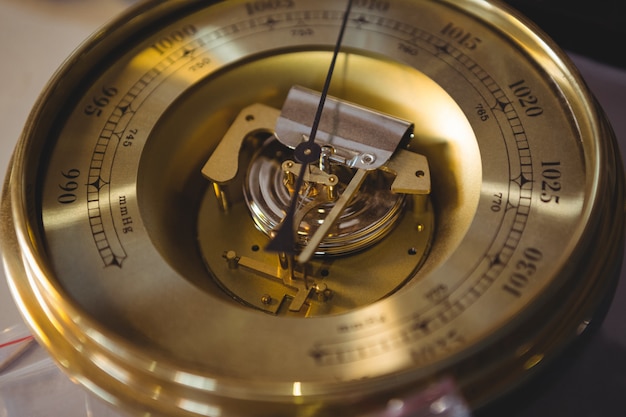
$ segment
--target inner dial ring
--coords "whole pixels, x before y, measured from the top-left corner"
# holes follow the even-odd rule
[[[222,111],[206,111],[206,103],[216,103],[214,97],[243,97],[242,102],[261,96],[268,85],[275,85],[282,94],[262,101],[280,110],[287,92],[294,85],[304,84],[311,88],[320,88],[323,77],[311,80],[302,77],[312,65],[316,65],[314,73],[322,74],[331,53],[286,51],[280,54],[256,58],[197,84],[168,109],[152,132],[142,157],[139,176],[139,200],[151,239],[171,266],[196,285],[210,292],[216,292],[203,271],[205,264],[220,287],[238,300],[263,311],[274,313],[289,306],[289,302],[283,303],[284,297],[295,298],[294,290],[266,278],[269,274],[236,269],[226,261],[227,252],[232,251],[232,256],[263,263],[264,268],[278,268],[277,255],[263,253],[269,239],[255,228],[241,190],[249,186],[245,180],[250,177],[248,163],[255,160],[254,152],[261,146],[252,143],[272,143],[267,130],[244,141],[240,158],[239,175],[225,187],[231,201],[226,213],[220,209],[209,183],[190,168],[203,165],[207,157],[200,158],[192,144],[173,149],[171,137],[188,137],[195,143],[206,142],[207,138],[219,142],[237,118],[237,112],[225,117]],[[433,188],[430,199],[443,216],[437,227],[444,231],[435,242],[431,241],[435,228],[434,210],[427,198],[417,196],[398,199],[391,207],[392,222],[388,225],[390,236],[374,246],[372,251],[362,250],[355,255],[317,259],[309,274],[318,276],[309,283],[314,291],[309,298],[314,308],[300,311],[299,315],[335,314],[366,306],[395,292],[403,285],[417,282],[416,274],[434,243],[439,259],[445,259],[457,246],[474,216],[479,196],[481,165],[469,161],[480,161],[477,142],[467,119],[452,97],[431,79],[415,69],[377,57],[342,53],[338,60],[338,73],[351,73],[350,77],[337,76],[331,94],[342,92],[348,101],[358,100],[361,105],[379,109],[384,103],[386,112],[415,122],[413,136],[408,147],[436,162],[431,165]],[[196,197],[189,195],[182,200],[169,198],[170,190],[182,185],[167,184],[175,178],[164,176],[165,172],[181,172],[192,181],[183,188],[206,187],[206,193],[199,203],[190,204]],[[364,87],[363,80],[372,79],[379,73],[394,75]],[[193,257],[197,252],[190,244],[198,237],[203,261]],[[183,213],[177,223],[170,222],[170,212]],[[257,86],[246,81],[261,77],[265,82]],[[198,229],[188,221],[199,215]],[[241,94],[224,94],[238,89],[245,86]],[[328,291],[333,295],[331,300],[318,292]],[[290,158],[289,149],[284,148],[282,158]],[[391,265],[395,267],[393,275],[388,272]],[[447,128],[440,127],[445,119]]]

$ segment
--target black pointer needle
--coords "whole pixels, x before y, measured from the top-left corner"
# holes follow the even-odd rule
[[[353,0],[348,0],[347,6],[333,54],[314,120],[312,126],[310,135],[307,141],[301,143],[294,149],[294,156],[301,165],[300,171],[295,186],[295,192],[287,212],[279,229],[275,235],[266,247],[265,251],[282,253],[293,255],[296,253],[294,215],[295,215],[299,192],[303,184],[303,178],[306,170],[310,164],[318,161],[321,153],[321,149],[319,145],[315,143],[316,136],[332,77],[352,6]]]

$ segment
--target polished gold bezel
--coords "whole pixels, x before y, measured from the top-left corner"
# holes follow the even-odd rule
[[[67,373],[101,397],[114,404],[153,410],[164,415],[257,415],[354,415],[385,407],[389,398],[408,397],[441,377],[452,376],[471,405],[476,408],[517,385],[579,335],[612,288],[621,260],[623,233],[623,176],[614,138],[608,123],[566,57],[550,42],[501,6],[483,2],[439,2],[433,9],[469,16],[492,37],[506,40],[505,44],[543,79],[560,107],[579,137],[585,184],[579,219],[553,271],[545,288],[519,307],[518,313],[470,344],[451,336],[449,342],[459,343],[448,354],[409,368],[400,363],[395,372],[374,371],[371,378],[354,378],[358,371],[342,380],[324,380],[318,375],[309,381],[292,378],[262,380],[252,357],[236,376],[214,373],[203,363],[184,360],[129,333],[127,328],[115,329],[115,321],[105,322],[74,300],[70,291],[59,284],[46,241],[41,212],[43,185],[39,177],[48,168],[47,157],[63,127],[58,121],[67,119],[83,98],[75,92],[86,92],[108,66],[124,56],[126,40],[154,36],[160,28],[216,3],[227,9],[232,3],[167,1],[147,3],[132,10],[93,36],[58,72],[35,107],[13,158],[2,199],[2,250],[12,292],[22,312],[38,338]],[[260,320],[259,332],[268,331],[272,319],[232,304],[211,292],[217,303],[227,309],[226,315],[239,320]],[[436,251],[421,273],[427,274],[438,268],[452,253],[465,231],[458,238],[446,237],[449,251]],[[168,154],[148,148],[147,173],[156,173],[159,159]],[[344,322],[342,316],[321,319],[303,326],[336,328]],[[388,307],[404,296],[401,306],[407,305],[407,292],[400,291],[396,297],[382,301]],[[477,201],[464,211],[467,229],[474,218]],[[302,326],[289,319],[277,319],[273,323],[288,324],[289,330]],[[412,9],[421,2],[395,2],[396,7]],[[469,181],[454,198],[479,185]],[[461,160],[445,160],[458,169]],[[167,217],[157,211],[143,216]],[[153,144],[159,144],[158,132],[152,136]],[[303,50],[317,47],[304,44]],[[450,189],[444,186],[444,199]],[[293,390],[296,382],[302,391]],[[487,152],[481,149],[483,161]]]

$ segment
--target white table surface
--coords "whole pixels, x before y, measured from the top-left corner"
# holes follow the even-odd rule
[[[4,178],[12,150],[26,121],[28,114],[38,95],[54,72],[77,46],[98,27],[127,7],[132,1],[126,0],[0,0],[0,179]],[[626,396],[626,273],[622,272],[621,279],[614,302],[601,328],[572,366],[566,368],[526,405],[517,410],[510,410],[510,416],[550,416],[591,417],[624,416]],[[575,61],[593,91],[607,112],[619,139],[623,158],[626,152],[626,70],[609,67],[575,55]],[[0,270],[0,331],[22,321],[8,292],[4,273]]]

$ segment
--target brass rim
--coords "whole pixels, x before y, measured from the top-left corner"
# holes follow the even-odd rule
[[[410,369],[368,380],[333,383],[314,381],[302,384],[311,395],[301,397],[293,394],[293,381],[262,382],[239,377],[216,377],[202,367],[170,357],[161,350],[133,343],[92,317],[59,286],[43,240],[40,215],[31,211],[41,200],[37,174],[30,166],[45,157],[46,147],[38,142],[42,139],[41,131],[51,126],[56,135],[62,128],[52,121],[61,104],[71,101],[70,92],[84,88],[90,79],[77,81],[93,71],[93,66],[112,56],[113,50],[133,33],[148,31],[165,20],[183,18],[189,9],[202,8],[199,2],[191,5],[180,2],[154,2],[134,9],[91,39],[55,77],[33,111],[11,165],[2,200],[2,250],[11,288],[20,308],[40,341],[68,373],[107,401],[123,406],[137,403],[167,415],[212,415],[220,410],[228,416],[249,413],[261,406],[277,415],[299,412],[317,415],[340,412],[356,414],[384,406],[390,397],[407,395],[442,376],[453,374],[468,401],[474,406],[481,405],[506,391],[534,372],[538,363],[546,362],[579,334],[579,325],[593,318],[594,312],[612,288],[620,265],[623,240],[623,176],[613,134],[606,120],[565,57],[557,52],[556,48],[496,6],[470,2],[448,6],[478,16],[487,11],[491,23],[503,37],[518,37],[531,46],[522,48],[538,71],[550,77],[561,72],[567,78],[554,83],[576,119],[585,148],[586,197],[578,240],[566,251],[571,259],[594,259],[592,263],[579,261],[560,265],[553,284],[532,302],[531,307],[509,321],[508,325],[491,333],[479,344],[470,344],[461,351],[417,369]],[[553,308],[554,300],[564,300],[562,309]],[[501,381],[506,373],[511,383],[493,382],[496,377]],[[599,241],[608,243],[609,250],[598,248]],[[490,366],[485,366],[484,357],[490,357]],[[550,312],[551,320],[541,321]],[[494,359],[494,349],[502,353]],[[68,85],[65,94],[59,87]],[[535,328],[538,321],[544,326]]]

